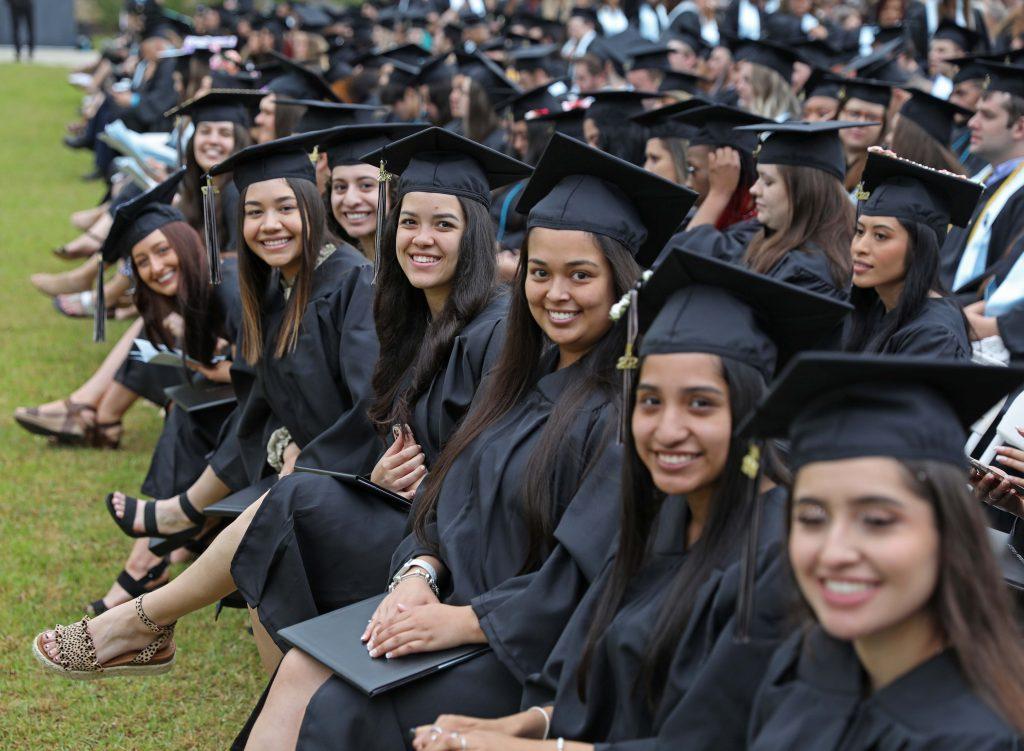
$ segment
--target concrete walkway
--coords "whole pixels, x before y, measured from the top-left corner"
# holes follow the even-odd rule
[[[85,51],[70,47],[45,47],[41,46],[36,48],[33,63],[22,63],[41,65],[58,66],[70,68],[84,65],[96,59],[99,53],[93,50]],[[14,48],[10,45],[0,45],[0,63],[14,62]]]

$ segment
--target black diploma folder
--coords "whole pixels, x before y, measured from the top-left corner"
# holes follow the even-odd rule
[[[272,474],[265,477],[255,484],[227,496],[221,500],[205,508],[204,513],[209,516],[234,518],[238,516],[264,494],[274,486],[278,479],[278,475]]]
[[[471,659],[489,650],[489,646],[479,644],[465,645],[442,651],[410,655],[390,660],[381,657],[372,659],[360,638],[370,618],[385,595],[382,594],[281,630],[278,635],[287,642],[305,652],[329,668],[336,674],[369,696],[375,696]]]
[[[207,381],[195,385],[188,383],[167,387],[164,392],[168,399],[190,413],[214,407],[235,403],[236,399],[232,385]]]
[[[323,475],[335,478],[345,484],[368,491],[375,496],[404,512],[411,510],[412,502],[408,499],[372,482],[368,479],[358,475],[300,466],[295,466],[294,471]]]

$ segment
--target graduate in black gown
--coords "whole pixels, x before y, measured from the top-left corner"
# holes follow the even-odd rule
[[[388,215],[374,295],[374,317],[381,348],[373,374],[374,399],[368,410],[376,428],[390,443],[369,474],[372,482],[411,499],[472,401],[481,380],[496,360],[503,338],[507,295],[495,286],[494,228],[481,203],[448,191],[470,177],[493,189],[530,172],[527,166],[459,136],[445,133],[445,140],[428,144],[430,134],[393,144],[384,154],[388,168],[400,174],[394,206]],[[259,508],[232,561],[232,577],[272,639],[280,629],[373,595],[387,578],[392,552],[405,535],[406,514],[369,492],[326,477],[301,472],[282,479]],[[330,165],[351,158],[360,158],[389,144],[398,133],[415,133],[415,125],[367,125],[326,131],[318,142]],[[348,455],[341,453],[329,457],[330,470],[359,473]]]
[[[446,446],[415,502],[412,533],[393,555],[391,594],[382,602],[364,634],[365,646],[353,641],[351,649],[369,649],[373,658],[393,659],[467,643],[487,643],[492,649],[476,659],[370,699],[337,677],[296,649],[286,655],[249,740],[286,746],[298,742],[300,748],[355,747],[401,748],[409,743],[407,728],[433,719],[445,706],[476,714],[503,715],[518,707],[524,677],[537,671],[601,564],[617,530],[613,497],[620,456],[615,360],[624,345],[624,326],[612,327],[609,309],[639,278],[638,260],[649,263],[694,200],[692,193],[574,140],[556,134],[543,155],[518,207],[528,215],[528,234],[511,301],[504,350],[465,421]]]
[[[691,252],[674,251],[639,292],[640,364],[631,393],[627,439],[629,450],[620,485],[622,530],[616,550],[568,624],[541,674],[532,677],[523,701],[528,711],[494,721],[444,715],[417,731],[415,749],[543,749],[555,746],[538,740],[559,737],[565,748],[743,748],[747,714],[762,671],[784,633],[780,567],[785,489],[765,484],[767,512],[758,557],[757,592],[765,593],[749,643],[735,644],[735,614],[741,568],[738,561],[751,506],[742,470],[747,443],[734,433],[735,426],[755,409],[778,362],[799,348],[818,345],[847,311],[847,305]]]
[[[978,504],[966,491],[964,445],[967,430],[990,406],[1019,385],[1023,372],[947,361],[823,354],[800,357],[778,381],[755,419],[755,434],[765,436],[788,435],[795,474],[789,524],[789,563],[803,599],[815,620],[778,649],[757,695],[749,735],[750,751],[789,749],[816,751],[943,751],[947,749],[1020,749],[1024,722],[1024,650]]]
[[[370,380],[378,346],[372,324],[372,269],[363,256],[348,245],[336,247],[324,242],[324,206],[316,190],[308,153],[315,145],[316,137],[300,136],[247,148],[214,168],[212,174],[231,172],[241,197],[243,246],[239,258],[242,317],[241,355],[248,367],[235,382],[240,404],[236,430],[217,451],[198,481],[174,500],[142,504],[132,498],[115,497],[109,507],[116,522],[129,536],[170,536],[169,545],[182,542],[203,523],[202,508],[224,496],[229,488],[216,474],[213,460],[232,453],[238,456],[251,483],[274,470],[287,473],[301,452],[304,465],[322,466],[332,450],[345,452],[363,472],[371,468],[381,445],[366,413],[372,394]]]
[[[944,296],[939,278],[939,249],[949,225],[962,226],[969,221],[981,192],[981,185],[948,173],[941,173],[884,151],[870,151],[864,173],[863,190],[852,248],[854,268],[852,301],[855,307],[843,346],[846,350],[947,358],[970,359],[972,353],[966,320],[955,300]]]

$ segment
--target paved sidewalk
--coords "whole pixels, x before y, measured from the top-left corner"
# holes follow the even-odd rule
[[[83,65],[96,59],[98,52],[90,50],[84,51],[71,47],[47,47],[41,46],[36,48],[32,63],[22,62],[28,64],[59,66],[71,68]],[[0,45],[0,63],[14,62],[14,48],[10,45]]]

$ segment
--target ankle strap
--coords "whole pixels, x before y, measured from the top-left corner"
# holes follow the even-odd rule
[[[161,634],[173,629],[174,623],[167,626],[160,626],[147,616],[142,607],[142,602],[144,595],[141,595],[134,600],[136,612],[139,619],[148,629],[156,633]]]
[[[187,492],[182,492],[178,497],[179,505],[183,513],[196,525],[203,525],[206,521],[205,515],[194,506],[189,500],[187,496]]]

